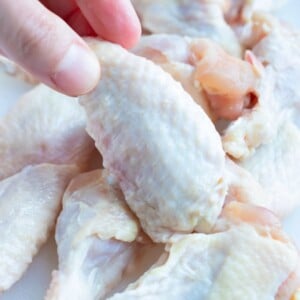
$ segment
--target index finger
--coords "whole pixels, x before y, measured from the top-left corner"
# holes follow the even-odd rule
[[[101,37],[106,40],[120,44],[124,47],[127,48],[133,47],[137,42],[141,34],[141,26],[136,13],[130,1],[128,0],[76,0],[77,3],[86,19],[87,19],[94,31]]]

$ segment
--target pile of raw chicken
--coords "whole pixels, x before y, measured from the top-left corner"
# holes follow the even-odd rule
[[[20,278],[53,229],[55,233],[59,262],[46,295],[46,300],[143,299],[265,300],[300,299],[300,258],[298,250],[282,229],[281,222],[300,202],[300,93],[300,34],[275,19],[270,13],[279,1],[239,0],[134,0],[134,4],[142,23],[144,34],[137,46],[129,51],[111,43],[92,39],[87,40],[98,57],[102,68],[102,77],[96,89],[77,100],[58,93],[43,85],[38,85],[22,97],[15,106],[0,122],[0,291],[6,291]]]

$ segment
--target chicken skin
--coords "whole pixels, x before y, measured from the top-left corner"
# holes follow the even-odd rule
[[[263,73],[258,91],[258,102],[253,108],[248,110],[238,119],[230,124],[222,137],[224,150],[243,167],[250,172],[265,190],[272,200],[271,208],[279,217],[285,217],[300,204],[298,171],[300,167],[300,133],[299,129],[300,103],[300,95],[297,82],[300,78],[299,66],[300,44],[300,38],[299,34],[280,24],[271,18],[260,19],[260,27],[267,23],[269,27],[269,33],[262,37],[253,49],[253,52],[264,67]]]
[[[223,12],[227,1],[221,0],[208,1],[206,0],[154,0],[136,0],[132,1],[137,12],[140,17],[143,28],[151,33],[161,33],[178,34],[182,36],[186,36],[200,38],[209,38],[217,43],[229,53],[235,56],[241,56],[241,48],[237,38],[231,28],[225,21]]]
[[[175,299],[181,300],[185,299],[226,300],[238,299],[253,300],[268,300],[275,299],[279,289],[284,282],[295,269],[298,257],[297,250],[284,234],[278,224],[275,216],[258,207],[250,209],[250,217],[247,211],[243,211],[243,204],[233,203],[229,204],[223,213],[222,225],[223,231],[208,235],[197,233],[173,237],[173,241],[167,244],[165,251],[156,264],[134,283],[128,286],[124,292],[115,294],[110,300],[135,299]]]
[[[95,41],[90,43],[98,56],[102,69],[102,78],[95,90],[79,100],[87,112],[87,131],[95,141],[96,145],[103,157],[103,164],[117,179],[128,204],[138,217],[145,232],[156,242],[164,242],[175,232],[208,231],[215,222],[221,210],[226,192],[226,184],[224,180],[225,156],[220,142],[220,138],[212,123],[203,111],[171,76],[150,61],[132,54],[118,46],[109,43]]]
[[[136,241],[139,231],[139,225],[125,203],[122,193],[113,179],[106,171],[95,170],[80,175],[73,179],[66,192],[63,199],[63,209],[59,217],[56,232],[56,240],[58,248],[59,266],[58,271],[54,271],[52,281],[46,297],[47,300],[63,300],[67,299],[82,300],[104,299],[111,290],[120,283],[125,270],[135,257],[136,253]]]
[[[79,171],[76,166],[68,165],[60,165],[42,164],[34,166],[28,166],[18,173],[1,181],[0,184],[0,230],[1,234],[0,251],[0,292],[7,290],[20,278],[44,242],[46,241],[50,231],[54,228],[55,223],[61,204],[63,194],[69,182]]]
[[[170,34],[153,34],[155,35],[144,36],[139,43],[132,51],[136,54],[147,58],[159,65],[175,79],[181,83],[183,87],[205,111],[213,121],[217,119],[226,119],[230,120],[235,119],[241,115],[244,109],[251,105],[251,99],[255,94],[256,86],[259,76],[254,65],[255,61],[251,62],[232,56],[227,53],[217,44],[207,39],[183,37],[178,35]]]
[[[94,148],[94,144],[92,140],[85,131],[86,119],[84,111],[78,103],[76,99],[63,95],[43,85],[39,85],[24,95],[0,122],[0,179],[13,175],[27,165],[43,163],[64,164],[75,164],[84,169]]]

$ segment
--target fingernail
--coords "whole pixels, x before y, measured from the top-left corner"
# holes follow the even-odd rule
[[[70,95],[76,96],[84,94],[88,92],[94,88],[98,82],[100,75],[100,67],[99,62],[93,52],[83,46],[76,44],[72,44],[58,65],[55,72],[51,77],[51,78],[54,83],[61,91]]]

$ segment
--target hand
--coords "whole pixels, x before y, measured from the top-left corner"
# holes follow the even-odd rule
[[[95,35],[107,40],[118,43],[127,48],[133,46],[140,36],[141,30],[137,16],[129,0],[41,0],[22,0],[18,1],[6,0],[0,0],[0,53],[15,61],[40,80],[53,88],[66,94],[76,96],[90,91],[98,82],[100,74],[100,66],[95,56],[85,43],[79,36]]]

